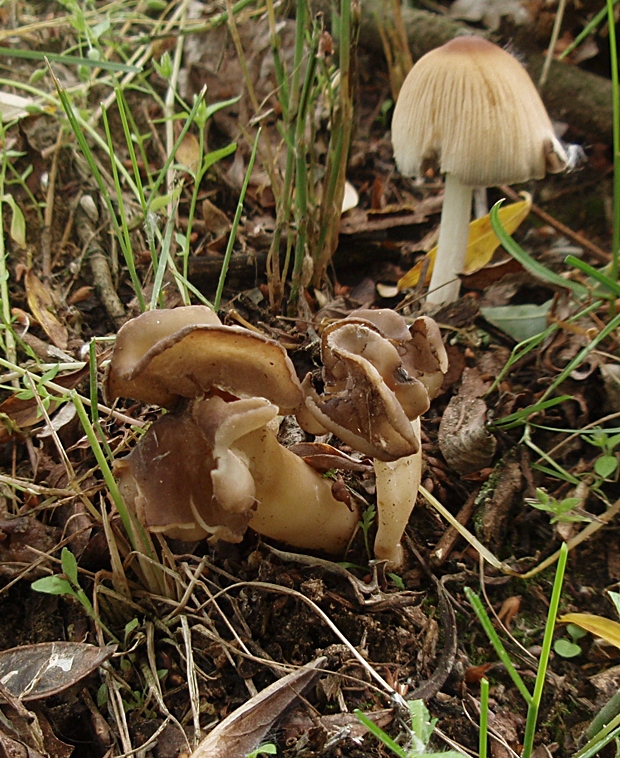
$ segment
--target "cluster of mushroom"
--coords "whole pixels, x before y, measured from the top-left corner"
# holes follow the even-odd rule
[[[277,440],[278,417],[295,413],[301,426],[313,435],[331,431],[351,447],[375,459],[378,497],[378,529],[374,555],[396,565],[401,559],[400,540],[416,498],[420,475],[419,418],[439,389],[448,363],[436,323],[423,316],[410,327],[393,311],[359,311],[327,328],[322,336],[323,392],[316,391],[310,375],[301,384],[284,349],[276,342],[246,328],[222,325],[214,312],[202,305],[147,312],[125,324],[119,332],[106,383],[108,398],[128,397],[171,409],[154,423],[128,456],[116,462],[115,470],[123,497],[146,528],[182,540],[212,539],[239,542],[248,526],[263,535],[297,547],[337,553],[347,545],[360,518],[357,510],[333,496],[331,482]]]

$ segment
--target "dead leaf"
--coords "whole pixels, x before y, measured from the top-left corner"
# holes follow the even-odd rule
[[[289,447],[289,450],[302,458],[307,463],[318,471],[324,472],[332,469],[356,471],[368,471],[372,470],[372,466],[361,462],[326,443],[308,442],[304,442],[295,444]]]
[[[479,684],[481,680],[485,677],[490,668],[492,668],[492,664],[487,663],[476,666],[470,666],[465,669],[465,675],[464,673],[465,682],[469,684]]]
[[[496,481],[495,489],[491,497],[484,502],[480,526],[484,540],[495,545],[500,544],[508,517],[516,498],[520,496],[522,487],[522,475],[521,468],[518,462],[510,460],[506,462],[502,461],[496,468],[493,475]]]
[[[521,600],[521,596],[511,596],[504,601],[498,614],[498,618],[502,621],[507,629],[509,629],[513,620],[520,610]]]
[[[192,754],[191,758],[243,758],[257,747],[276,719],[280,717],[283,711],[320,673],[316,670],[325,664],[327,659],[323,656],[308,664],[303,668],[288,675],[271,684],[234,711],[225,719],[203,740]]]
[[[451,399],[444,413],[439,427],[438,440],[439,447],[447,463],[460,474],[471,474],[489,465],[494,457],[497,443],[495,438],[486,428],[486,404],[482,397],[488,387],[482,380],[477,370],[466,368],[463,373],[461,386],[457,395]]]
[[[42,421],[38,405],[34,398],[26,399],[20,399],[13,395],[0,404],[0,445],[8,442],[14,434],[33,425]],[[54,382],[67,389],[74,389],[89,373],[88,366],[73,372],[55,378]],[[51,400],[48,410],[48,414],[52,414],[59,404]]]
[[[204,225],[204,229],[205,233],[211,233],[216,237],[222,237],[228,234],[231,224],[226,214],[208,199],[205,199],[202,204],[202,217]]]
[[[468,243],[463,274],[470,274],[481,269],[489,263],[500,244],[499,239],[491,227],[490,214],[470,222]],[[531,195],[527,195],[525,200],[500,208],[499,214],[501,222],[508,234],[512,234],[529,214],[532,203]],[[419,262],[399,280],[398,285],[399,290],[415,286],[418,282],[426,259]],[[430,261],[426,276],[426,285],[430,283],[437,247],[434,247],[426,256]]]
[[[200,147],[198,139],[191,133],[187,131],[176,152],[175,157],[177,162],[188,169],[191,172],[196,172],[200,158]]]
[[[117,646],[110,646],[103,648],[84,643],[58,641],[26,645],[6,650],[0,652],[0,681],[11,694],[23,701],[30,701],[40,699],[54,695],[70,687],[91,673],[113,655]]]
[[[30,268],[25,275],[25,285],[27,298],[32,314],[56,347],[66,350],[68,342],[68,333],[66,328],[61,324],[56,315],[54,302],[50,291],[37,277]]]
[[[346,217],[342,218],[339,227],[339,233],[347,235],[380,231],[398,227],[421,224],[427,221],[428,215],[438,213],[441,209],[441,198],[430,197],[414,206],[400,205],[391,205],[377,211],[367,211],[357,208],[349,212]]]

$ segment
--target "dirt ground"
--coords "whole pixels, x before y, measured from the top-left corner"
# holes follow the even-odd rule
[[[266,270],[280,211],[270,172],[285,176],[284,115],[276,95],[267,10],[259,3],[238,8],[236,25],[217,22],[231,4],[13,3],[0,5],[3,249],[5,280],[0,447],[0,749],[6,756],[185,756],[226,717],[292,669],[320,660],[300,699],[264,701],[204,753],[235,758],[249,752],[239,734],[256,729],[257,742],[276,744],[279,755],[359,758],[392,754],[352,713],[358,708],[405,746],[410,725],[400,700],[422,698],[438,725],[432,748],[477,752],[481,678],[489,679],[490,752],[494,758],[522,754],[527,706],[466,598],[466,586],[481,595],[516,669],[530,691],[534,688],[560,544],[570,547],[558,614],[587,613],[618,621],[610,596],[620,581],[618,332],[614,295],[598,300],[593,281],[564,262],[568,254],[599,268],[612,260],[614,201],[612,136],[593,100],[588,118],[571,115],[586,106],[576,99],[552,115],[565,142],[583,148],[575,170],[513,188],[531,193],[535,206],[514,237],[535,261],[590,288],[587,311],[579,312],[569,290],[533,274],[503,251],[463,278],[460,300],[434,311],[450,361],[441,389],[422,419],[423,485],[403,539],[405,563],[395,570],[372,561],[373,518],[364,518],[344,556],[297,550],[247,530],[240,543],[183,542],[154,535],[151,558],[136,555],[114,503],[104,467],[128,454],[161,411],[157,404],[106,398],[102,389],[115,333],[141,308],[111,211],[125,229],[145,301],[170,308],[184,304],[171,267],[157,269],[151,253],[168,244],[193,302],[218,299],[218,283],[241,192],[245,193],[219,310],[223,324],[252,328],[285,347],[300,379],[320,367],[319,336],[326,324],[359,308],[391,308],[410,319],[423,313],[424,287],[396,290],[397,281],[436,243],[442,193],[441,177],[430,174],[417,183],[397,173],[390,138],[393,79],[381,43],[376,14],[364,7],[360,43],[354,57],[352,134],[346,176],[359,198],[338,222],[338,244],[321,286],[307,278],[298,309],[290,300],[290,276],[275,301]],[[618,689],[620,654],[615,645],[558,623],[553,637],[574,646],[553,648],[535,735],[536,755],[574,756],[593,717]],[[557,3],[515,2],[495,20],[484,15],[469,26],[527,57],[544,55],[558,11]],[[561,65],[595,84],[611,94],[607,28],[604,21]],[[307,133],[312,192],[320,194],[334,121],[324,100],[317,96]],[[363,470],[330,472],[348,501],[372,506],[376,495],[372,461],[332,436],[329,443],[361,461]],[[108,193],[107,200],[65,113],[44,60],[17,56],[17,50],[56,54],[48,63],[71,103]],[[568,0],[556,54],[567,48],[603,4]],[[145,219],[130,181],[151,189],[175,142],[175,164],[161,175],[161,204]],[[295,7],[277,7],[281,55],[290,71],[295,41]],[[337,35],[326,12],[318,66],[329,79],[337,65]],[[144,54],[141,76],[67,62],[65,54],[100,61],[90,50],[131,66]],[[195,121],[181,134],[192,100],[205,85],[212,109],[202,137]],[[448,524],[432,504],[433,496],[495,556],[494,566]],[[422,19],[466,28],[447,2],[418,4]],[[535,322],[546,335],[524,350],[516,349],[515,322]],[[75,666],[49,681],[59,651],[36,643],[69,643]],[[303,225],[291,215],[281,239],[281,264]],[[222,152],[196,184],[195,161],[201,148]],[[293,423],[279,434],[286,445],[313,439]],[[254,169],[244,183],[258,124],[263,130]],[[113,100],[113,75],[124,92],[125,115]],[[559,98],[553,71],[547,85],[550,101]],[[488,191],[488,206],[508,194],[494,187]],[[133,152],[127,146],[125,117],[135,138]],[[406,29],[414,49],[421,24]],[[18,688],[9,684],[17,669],[25,678]],[[20,647],[19,665],[5,652]],[[308,211],[310,245],[316,218]],[[44,694],[29,698],[36,681]],[[98,397],[98,418],[88,409]],[[47,577],[39,592],[30,585]]]

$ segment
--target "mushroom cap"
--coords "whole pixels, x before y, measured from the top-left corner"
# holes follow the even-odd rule
[[[164,533],[170,537],[187,541],[199,540],[207,537],[233,542],[241,541],[251,517],[251,511],[237,512],[227,510],[213,495],[211,473],[215,466],[213,451],[192,414],[186,410],[181,413],[169,413],[156,420],[128,456],[115,462],[114,472],[118,479],[121,492],[128,507],[134,509],[139,521],[150,531]]]
[[[194,321],[168,332],[161,338],[164,320],[172,319],[174,327],[177,323],[176,311],[189,309],[166,310],[145,313],[128,323],[120,330],[117,345],[113,354],[107,377],[107,395],[112,399],[123,396],[172,408],[182,398],[196,398],[216,388],[238,397],[264,397],[277,405],[283,414],[293,413],[302,401],[301,387],[293,366],[283,347],[276,342],[244,328]],[[159,314],[158,329],[141,329],[142,320],[150,328],[155,313]]]
[[[481,37],[465,36],[456,38],[420,58],[410,71],[402,87],[395,109],[392,124],[392,138],[396,162],[403,175],[419,175],[431,167],[453,175],[463,184],[473,186],[492,186],[502,183],[516,183],[543,178],[547,170],[557,173],[567,166],[567,156],[556,136],[539,94],[524,67],[508,52]]]
[[[303,383],[307,414],[325,430],[329,430],[354,448],[378,460],[391,461],[416,453],[420,446],[410,423],[426,411],[439,390],[447,367],[447,357],[437,325],[427,317],[416,319],[410,329],[400,314],[388,309],[354,311],[350,316],[327,327],[322,334],[321,353],[323,364],[324,393],[319,396],[308,374]],[[308,432],[318,433],[307,424],[306,415],[298,413],[298,421]]]

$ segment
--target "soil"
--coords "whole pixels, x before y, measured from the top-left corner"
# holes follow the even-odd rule
[[[319,672],[292,707],[260,706],[264,727],[257,741],[276,743],[279,755],[366,758],[390,755],[389,749],[362,727],[353,712],[358,708],[405,745],[410,724],[401,700],[422,697],[438,726],[432,748],[455,746],[477,753],[481,678],[490,680],[490,752],[496,758],[522,752],[527,706],[490,642],[464,593],[467,586],[482,596],[512,660],[529,690],[533,690],[556,568],[555,561],[536,569],[589,523],[599,528],[569,553],[558,613],[585,613],[618,619],[607,592],[620,583],[620,535],[614,509],[619,501],[617,434],[617,327],[553,389],[551,397],[569,396],[528,416],[528,427],[495,423],[540,401],[561,373],[615,316],[615,304],[602,304],[576,321],[567,294],[529,274],[500,251],[492,263],[463,280],[462,298],[435,313],[451,362],[441,391],[422,420],[423,486],[466,526],[512,574],[481,560],[477,550],[453,532],[428,499],[419,495],[404,538],[405,563],[393,573],[369,554],[376,526],[358,530],[345,556],[305,555],[247,531],[241,543],[182,542],[153,536],[157,564],[168,571],[158,591],[128,541],[100,466],[79,418],[39,385],[38,402],[26,380],[17,389],[5,363],[0,415],[0,670],[6,649],[60,641],[117,646],[108,661],[44,698],[20,703],[1,687],[0,749],[10,754],[87,757],[136,754],[167,758],[190,754],[200,738],[287,672],[324,656]],[[422,312],[421,291],[393,292],[398,279],[432,247],[439,221],[441,181],[432,175],[416,185],[396,173],[390,142],[390,81],[384,55],[360,47],[356,64],[355,125],[346,177],[359,192],[359,205],[342,219],[339,242],[322,288],[308,285],[302,308],[290,317],[286,297],[278,309],[270,308],[265,266],[275,227],[276,205],[261,155],[247,193],[220,310],[223,323],[254,327],[286,347],[300,377],[320,366],[317,331],[359,307],[392,308],[411,318]],[[52,110],[5,123],[4,188],[24,214],[27,242],[22,245],[10,226],[16,215],[6,199],[2,203],[10,300],[18,366],[68,364],[50,379],[89,398],[88,370],[80,367],[92,338],[108,338],[140,310],[102,196],[63,116]],[[612,244],[613,170],[609,138],[565,124],[563,139],[586,150],[579,170],[532,183],[526,188],[552,223],[531,215],[514,236],[529,253],[555,271],[567,271],[563,258],[571,253],[598,267]],[[618,688],[619,648],[589,634],[580,638],[574,658],[552,652],[536,732],[537,755],[570,756],[584,744],[586,727]],[[252,142],[238,125],[252,115],[247,95],[214,115],[206,132],[209,151],[239,140],[238,151],[214,164],[202,180],[188,263],[189,281],[202,296],[213,300]],[[225,24],[213,33],[187,35],[182,66],[186,102],[207,80],[209,104],[234,97],[244,85]],[[14,5],[0,10],[5,45],[62,53],[80,36],[65,19],[70,7]],[[166,156],[162,106],[168,88],[165,75],[149,68],[148,87],[126,88],[127,107],[139,134],[151,135],[138,159],[143,178],[160,169]],[[481,308],[551,302],[549,321],[559,327],[503,371],[517,342],[482,315]],[[135,446],[143,428],[162,414],[157,406],[123,400],[98,415],[104,455],[122,458]],[[504,16],[494,36],[502,44],[516,37],[525,52],[544,52],[556,8],[541,3],[523,29]],[[153,285],[148,238],[141,219],[132,228],[132,249],[148,303]],[[355,502],[374,503],[374,477],[367,472],[339,472],[340,482]],[[262,46],[248,52],[258,96],[273,104],[272,78]],[[79,563],[79,582],[43,594],[31,585],[44,577],[71,578],[61,549],[69,548]],[[570,3],[562,40],[576,35],[600,3]],[[119,108],[108,108],[113,148],[133,176]],[[557,503],[575,497],[569,517],[553,522],[550,512],[532,507],[540,487]],[[186,231],[194,180],[180,169],[183,180],[173,231]],[[93,82],[74,97],[87,115],[111,92],[107,83]],[[606,39],[602,31],[591,42],[599,48],[580,66],[607,77]],[[5,57],[15,82],[28,82],[39,62]],[[148,32],[150,12],[121,34],[129,48]],[[265,34],[265,23],[243,17],[242,45]],[[455,402],[457,419],[474,418],[467,432],[439,426]],[[96,345],[99,391],[112,346],[103,340]],[[67,91],[80,85],[74,71],[59,63],[52,66]],[[168,272],[160,306],[183,304]],[[315,135],[322,167],[330,126],[323,117]],[[229,734],[221,736],[220,755],[244,756]],[[98,165],[111,177],[111,163],[88,135]],[[264,120],[265,133],[274,145],[278,132],[272,112]],[[176,37],[156,39],[159,64],[166,45],[174,52]],[[55,432],[44,434],[43,410],[55,420]],[[564,624],[556,625],[553,639],[572,639]],[[79,200],[87,195],[97,210],[91,218]],[[425,4],[444,14],[452,3]],[[332,437],[330,443],[347,453],[356,452]],[[201,21],[223,9],[201,9]],[[3,81],[2,92],[25,93]],[[489,204],[505,194],[493,188]]]

